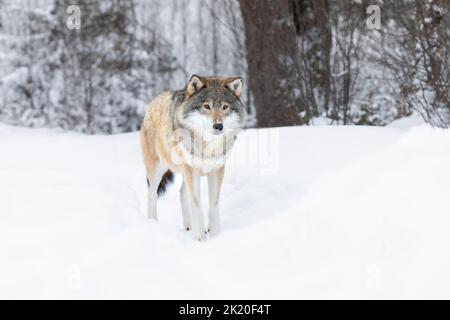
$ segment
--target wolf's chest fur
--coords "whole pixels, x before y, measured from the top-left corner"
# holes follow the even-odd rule
[[[209,134],[201,136],[195,133],[190,136],[189,141],[181,141],[176,144],[176,148],[181,152],[175,152],[176,156],[181,156],[181,162],[199,170],[204,174],[205,174],[223,167],[231,151],[236,137],[232,134],[226,135],[215,135]],[[177,161],[178,159],[173,158],[172,161]]]

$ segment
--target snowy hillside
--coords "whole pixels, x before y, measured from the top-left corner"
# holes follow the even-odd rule
[[[137,133],[108,136],[90,136],[46,130],[26,129],[0,125],[0,298],[350,298],[450,298],[450,200],[450,132],[421,126],[410,129],[363,127],[295,127],[265,130],[248,130],[240,136],[226,172],[222,197],[222,234],[203,243],[195,241],[181,228],[181,211],[178,198],[180,179],[159,202],[159,224],[146,219],[146,186]]]

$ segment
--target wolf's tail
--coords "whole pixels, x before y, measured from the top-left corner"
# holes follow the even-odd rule
[[[157,190],[157,194],[158,196],[162,196],[166,191],[168,185],[172,183],[174,180],[174,175],[172,171],[168,170],[164,173],[164,174],[159,185]],[[148,178],[147,179],[147,185],[150,186],[150,184]]]

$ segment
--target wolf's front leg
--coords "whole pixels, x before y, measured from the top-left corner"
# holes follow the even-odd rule
[[[209,231],[211,235],[217,235],[220,231],[220,223],[219,206],[220,192],[224,174],[224,166],[218,170],[208,174],[208,180],[209,202]]]
[[[192,230],[194,238],[200,241],[206,239],[206,230],[205,230],[203,214],[201,209],[200,188],[200,175],[198,171],[191,168],[185,168],[184,173],[184,182],[186,183],[186,187],[190,205],[191,220],[192,226]]]
[[[149,186],[148,191],[148,210],[147,214],[149,219],[152,219],[158,221],[157,212],[157,188],[155,188],[151,186]]]

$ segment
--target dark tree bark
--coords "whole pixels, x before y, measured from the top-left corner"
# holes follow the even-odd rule
[[[0,14],[0,30],[3,28],[2,17]],[[4,9],[3,8],[3,0],[0,0],[0,10]]]
[[[249,84],[254,101],[257,114],[257,127],[269,127],[295,125],[303,124],[308,121],[308,112],[301,113],[304,107],[301,102],[299,90],[300,82],[300,73],[298,69],[298,48],[296,42],[296,32],[293,19],[292,1],[286,0],[275,1],[269,0],[257,0],[253,1],[239,0],[240,6],[243,18],[246,40],[247,56],[249,72]]]
[[[301,59],[305,69],[302,73],[306,93],[307,104],[311,112],[314,117],[320,116],[323,111],[328,115],[331,92],[331,64],[332,33],[329,13],[330,9],[329,0],[290,0],[292,5],[293,20],[301,51]]]

